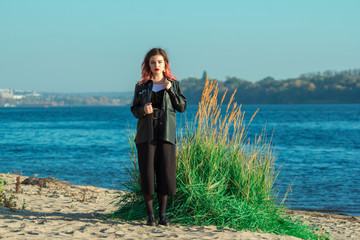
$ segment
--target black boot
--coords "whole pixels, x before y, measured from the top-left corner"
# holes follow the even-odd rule
[[[161,214],[163,215],[159,215],[159,223],[160,225],[169,226],[170,222],[166,214]]]
[[[156,225],[155,220],[154,214],[148,214],[147,222],[146,225],[151,226],[155,226]]]

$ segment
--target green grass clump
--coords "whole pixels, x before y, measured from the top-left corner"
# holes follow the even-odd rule
[[[224,94],[220,104],[218,104],[218,84],[207,79],[194,125],[188,127],[179,142],[177,152],[177,195],[171,198],[168,208],[168,214],[173,222],[189,225],[213,225],[219,228],[229,228],[240,230],[260,231],[284,235],[290,235],[306,239],[326,239],[326,237],[313,232],[310,227],[292,219],[284,213],[284,207],[276,203],[277,194],[274,190],[274,183],[278,173],[274,168],[275,155],[271,142],[267,141],[265,131],[251,140],[246,137],[249,125],[257,112],[256,111],[248,123],[244,124],[244,112],[233,101],[235,93],[233,93],[227,106],[225,114],[221,114],[221,106],[226,94]],[[146,210],[140,187],[140,180],[135,153],[135,147],[133,142],[129,140],[132,150],[131,157],[133,165],[128,171],[130,177],[122,186],[130,193],[118,198],[119,208],[111,217],[127,220],[143,220],[146,216]],[[156,212],[158,205],[155,199],[154,207]]]
[[[8,192],[3,189],[3,186],[7,185],[7,183],[0,175],[0,206],[4,206],[8,208],[13,209],[16,207],[16,201],[14,201],[14,195],[10,193],[9,195],[6,193]],[[10,191],[11,193],[11,190]]]

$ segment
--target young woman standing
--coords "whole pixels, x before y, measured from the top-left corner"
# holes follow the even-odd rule
[[[133,103],[131,107],[132,114],[138,119],[135,141],[138,155],[138,162],[141,180],[141,188],[145,201],[147,212],[147,225],[151,226],[155,226],[155,220],[153,208],[153,196],[156,191],[159,203],[159,224],[167,226],[170,224],[166,214],[167,196],[176,194],[176,163],[175,154],[176,132],[176,116],[175,111],[184,112],[187,106],[186,99],[180,89],[179,82],[171,75],[169,59],[165,51],[160,48],[153,48],[147,53],[141,66],[142,70],[142,79],[136,84]]]

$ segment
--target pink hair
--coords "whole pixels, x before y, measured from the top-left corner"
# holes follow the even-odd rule
[[[142,73],[142,77],[140,81],[139,80],[139,84],[143,84],[147,82],[152,76],[152,74],[149,63],[151,57],[156,55],[160,55],[163,56],[165,63],[165,69],[164,76],[171,79],[176,80],[176,77],[172,75],[171,74],[170,65],[168,57],[166,53],[163,49],[159,48],[153,48],[147,53],[141,65]]]

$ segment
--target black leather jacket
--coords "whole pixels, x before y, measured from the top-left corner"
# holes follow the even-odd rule
[[[185,96],[182,93],[180,89],[179,82],[171,79],[166,79],[171,82],[171,88],[164,91],[162,106],[160,110],[159,121],[160,130],[157,137],[158,139],[170,142],[174,144],[176,143],[176,117],[175,110],[179,112],[183,112],[186,110],[187,104]],[[138,118],[137,127],[137,131],[135,139],[135,143],[141,143],[150,141],[154,138],[153,125],[153,114],[146,114],[144,110],[144,106],[151,101],[151,96],[153,84],[153,80],[149,80],[144,84],[137,84],[135,88],[133,103],[131,107],[131,111],[136,118]]]

